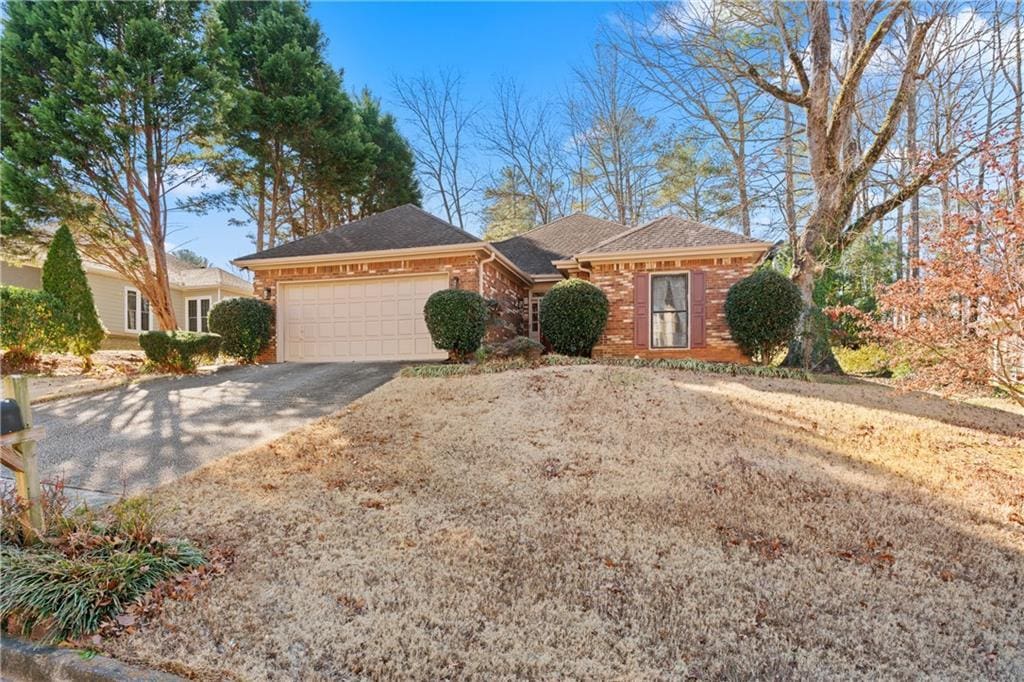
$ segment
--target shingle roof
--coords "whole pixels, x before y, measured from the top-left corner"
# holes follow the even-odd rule
[[[763,242],[726,230],[687,220],[677,216],[663,216],[579,252],[581,253],[611,253],[631,251],[646,251],[663,249],[708,247],[750,244],[757,245]]]
[[[338,254],[475,243],[481,240],[411,204],[405,204],[312,236],[306,237],[237,259],[241,261],[275,258]]]
[[[527,273],[533,275],[559,274],[559,270],[550,263],[554,260],[565,260],[610,238],[625,232],[627,228],[621,224],[580,213],[575,213],[533,229],[516,237],[493,243],[494,247]]]
[[[169,252],[164,252],[169,282],[172,287],[198,287],[211,288],[222,287],[244,292],[250,292],[253,284],[242,278],[217,266],[199,267],[180,258]],[[25,265],[41,268],[46,256],[46,250],[58,226],[56,223],[36,225],[29,237],[18,244],[23,250],[12,257],[6,248],[0,255],[0,260],[11,265]],[[121,277],[119,273],[109,266],[91,259],[83,252],[81,256],[83,265],[87,271],[106,273]],[[154,251],[151,245],[145,245],[152,264]],[[76,243],[82,244],[82,237],[76,236]]]
[[[173,275],[171,275],[173,283],[186,287],[202,287],[207,288],[222,287],[235,289],[251,293],[252,287],[251,283],[227,271],[217,267],[197,268],[193,267],[178,271]]]

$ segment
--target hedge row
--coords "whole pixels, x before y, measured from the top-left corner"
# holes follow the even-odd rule
[[[139,334],[139,343],[151,363],[159,369],[174,372],[191,372],[195,370],[200,359],[214,360],[219,353],[221,345],[221,337],[215,334],[181,331],[152,331]]]
[[[519,359],[475,364],[435,364],[404,367],[400,376],[427,378],[461,376],[498,373],[511,370],[535,368],[541,366],[564,366],[587,365],[620,366],[640,368],[669,369],[735,376],[748,376],[789,379],[811,382],[833,382],[842,380],[832,375],[817,375],[804,370],[776,367],[713,362],[685,359],[674,360],[670,359],[649,360],[641,359],[594,359],[553,354],[542,357],[538,363]]]

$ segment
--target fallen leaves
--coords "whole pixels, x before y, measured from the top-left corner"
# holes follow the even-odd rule
[[[891,551],[893,543],[877,538],[870,538],[865,540],[862,546],[852,548],[833,551],[832,554],[846,561],[861,565],[868,566],[873,570],[879,570],[895,564],[895,558]]]
[[[214,550],[208,553],[206,563],[158,584],[139,599],[131,604],[119,615],[102,623],[97,633],[76,644],[100,649],[105,639],[133,634],[146,623],[158,619],[162,614],[166,600],[181,601],[190,601],[216,578],[225,574],[235,560],[233,554],[225,550]]]
[[[779,537],[771,537],[727,526],[717,526],[716,530],[723,536],[724,543],[728,546],[743,546],[764,560],[773,561],[781,558],[790,547],[790,543]]]

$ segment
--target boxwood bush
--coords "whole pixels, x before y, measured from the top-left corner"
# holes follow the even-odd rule
[[[480,347],[486,328],[490,313],[486,300],[475,292],[456,289],[446,289],[434,293],[427,300],[424,307],[425,321],[435,347],[449,352],[450,359],[460,361],[472,354]]]
[[[264,301],[253,298],[232,298],[217,303],[209,313],[209,331],[221,335],[221,351],[225,354],[251,364],[269,344],[272,331],[273,308]]]
[[[609,309],[607,296],[596,286],[582,279],[574,278],[559,282],[541,299],[540,322],[544,337],[551,345],[555,352],[563,355],[588,357],[601,336],[607,321]]]
[[[67,349],[60,301],[50,294],[41,290],[33,290],[12,286],[0,286],[0,313],[2,320],[0,327],[0,345],[8,352],[5,361],[9,372],[12,367],[31,363],[41,352],[59,352]]]
[[[218,334],[191,332],[176,330],[174,331],[151,331],[140,334],[139,343],[151,364],[162,370],[177,372],[193,372],[201,358],[214,359],[219,353],[222,339]]]
[[[771,268],[762,268],[732,286],[728,291],[725,304],[725,313],[731,336],[745,353],[758,363],[764,365],[769,364],[778,352],[789,344],[794,337],[803,305],[799,290],[791,280]]]

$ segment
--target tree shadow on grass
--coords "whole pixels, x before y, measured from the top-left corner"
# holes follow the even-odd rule
[[[1014,436],[1024,439],[1024,416],[1004,410],[964,403],[917,391],[903,391],[864,380],[852,379],[841,382],[803,382],[779,379],[763,379],[744,384],[755,391],[774,393],[786,393],[798,396],[814,397],[826,400],[932,420],[953,426],[999,435]]]

